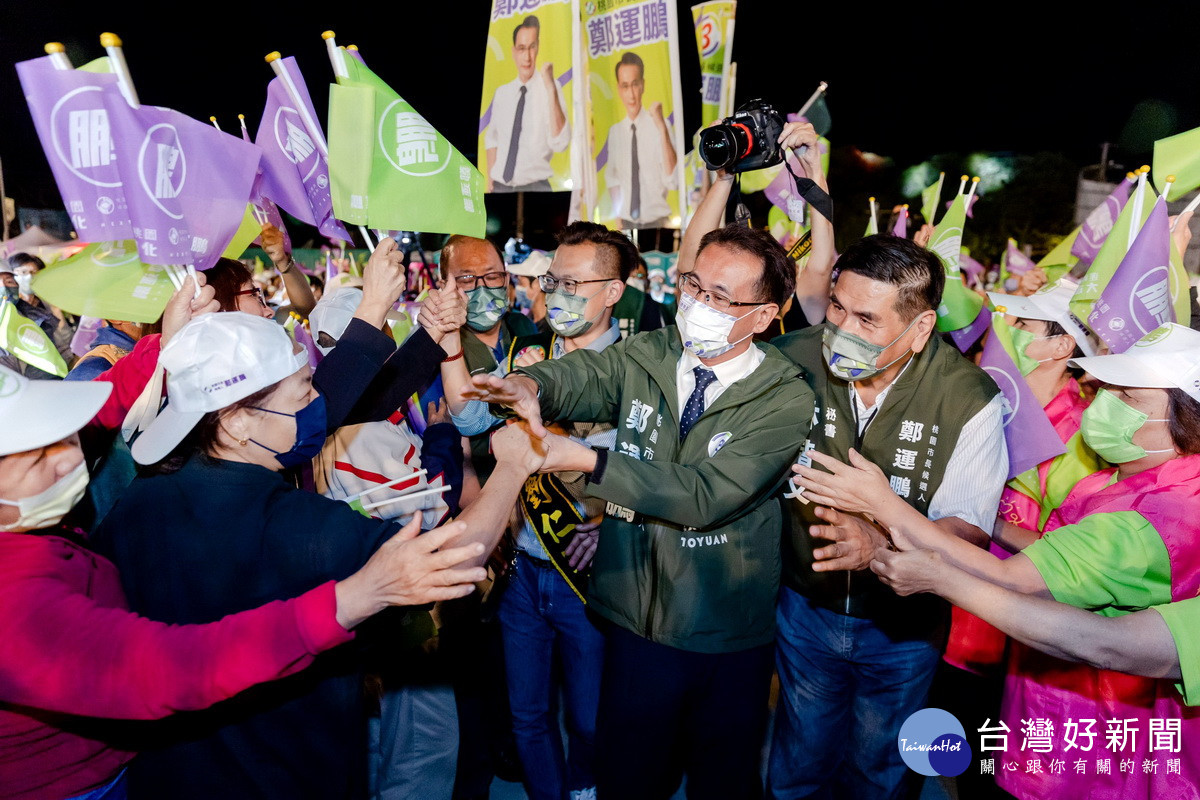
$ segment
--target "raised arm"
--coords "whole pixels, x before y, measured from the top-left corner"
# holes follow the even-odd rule
[[[1106,617],[1062,603],[1026,595],[1002,587],[955,567],[933,550],[919,549],[906,552],[877,551],[870,568],[901,595],[930,591],[988,622],[1026,645],[1059,658],[1086,663],[1099,668],[1158,678],[1181,679],[1179,655],[1166,622],[1157,611],[1147,610],[1117,617]]]
[[[306,276],[297,268],[290,252],[286,247],[283,232],[268,222],[263,224],[261,237],[263,248],[280,274],[286,291],[288,300],[297,313],[306,318],[317,304]]]
[[[836,259],[833,223],[812,207],[809,214],[812,245],[806,265],[798,274],[795,295],[803,310],[806,318],[812,325],[824,319],[830,296],[832,270]],[[829,187],[822,163],[818,136],[813,126],[807,122],[792,122],[786,124],[779,138],[780,145],[789,148],[805,148],[796,154],[806,174],[821,190],[829,194]]]

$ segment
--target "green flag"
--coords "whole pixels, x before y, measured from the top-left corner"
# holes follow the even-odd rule
[[[942,332],[957,330],[968,326],[977,318],[983,303],[982,297],[962,284],[960,268],[962,234],[965,223],[965,195],[959,194],[933,232],[928,248],[935,253],[942,262],[946,273],[946,283],[941,303],[938,309],[937,329]]]
[[[163,265],[149,265],[139,261],[135,241],[92,243],[70,258],[60,261],[34,276],[33,286],[38,296],[49,303],[73,314],[109,319],[136,322],[153,322],[159,318],[174,290]]]
[[[342,57],[348,74],[330,88],[329,137],[329,167],[335,217],[346,222],[386,230],[406,230],[484,236],[486,224],[482,174],[408,103],[357,59]]]
[[[1134,209],[1138,192],[1143,195],[1141,212],[1135,230],[1139,230],[1154,206],[1154,197],[1147,196],[1144,182],[1140,182],[1118,216],[1100,249],[1069,303],[1070,311],[1080,320],[1086,322],[1095,302],[1100,296],[1128,251],[1130,240],[1130,230],[1134,223]]]
[[[1037,263],[1037,267],[1043,270],[1046,274],[1048,283],[1053,283],[1067,273],[1079,259],[1071,253],[1073,245],[1082,228],[1079,225]]]
[[[1152,175],[1155,186],[1161,188],[1165,187],[1165,179],[1172,174],[1176,177],[1171,187],[1166,200],[1173,201],[1200,186],[1200,127],[1192,130],[1162,139],[1154,141]]]
[[[230,243],[222,254],[223,258],[238,259],[252,243],[262,233],[262,225],[253,213],[251,205],[247,204],[242,220]]]
[[[0,346],[24,363],[61,378],[67,374],[68,370],[64,361],[52,342],[37,324],[17,312],[15,304],[5,295],[0,301]]]
[[[937,181],[933,184],[921,191],[922,206],[921,210],[926,223],[933,225],[944,179],[945,173],[941,172]]]

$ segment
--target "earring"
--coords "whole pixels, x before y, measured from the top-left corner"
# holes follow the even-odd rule
[[[239,445],[244,447],[248,442],[248,440],[246,439],[239,439],[238,441]]]

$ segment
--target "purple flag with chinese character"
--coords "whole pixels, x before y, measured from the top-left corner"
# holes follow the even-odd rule
[[[1049,459],[1064,453],[1066,449],[1045,412],[1017,367],[1004,342],[1009,336],[1007,327],[1001,318],[1000,324],[993,326],[991,334],[984,345],[979,365],[996,382],[1004,396],[1003,425],[1010,466],[1009,479]]]
[[[966,353],[990,327],[991,319],[991,313],[985,302],[974,322],[963,328],[950,331],[950,335],[955,344],[961,352]]]
[[[796,193],[796,184],[794,179],[787,169],[782,169],[764,190],[764,195],[770,200],[772,204],[784,211],[792,222],[803,222],[804,201],[800,195]],[[792,170],[800,177],[808,177],[800,162],[794,155],[788,154],[788,163]]]
[[[261,156],[260,148],[175,111],[153,106],[130,107],[118,92],[105,97],[132,224],[140,260],[152,264],[194,264],[199,270],[212,266],[232,240],[243,219]]]
[[[282,232],[285,249],[289,252],[293,250],[287,229],[277,205],[263,194],[263,163],[261,160],[251,192],[250,203],[255,209],[254,214],[257,221],[270,224]],[[251,143],[247,130],[243,122],[241,129],[243,142]],[[252,243],[262,245],[261,235]]]
[[[1089,214],[1082,226],[1071,248],[1071,254],[1090,264],[1095,258],[1130,195],[1131,189],[1136,182],[1127,177],[1121,181],[1109,196]]]
[[[1176,321],[1170,290],[1170,228],[1165,200],[1161,196],[1131,246],[1093,306],[1087,320],[1088,326],[1102,338],[1114,354],[1124,352],[1147,333],[1167,323]]]
[[[328,163],[320,143],[314,140],[314,133],[310,132],[281,78],[275,77],[268,85],[266,107],[256,135],[256,142],[264,152],[263,193],[301,221],[315,226],[327,237],[350,241],[350,235],[333,216]],[[288,73],[311,120],[315,123],[318,119],[303,78],[292,57],[287,57],[280,62]]]
[[[1036,263],[1028,256],[1018,248],[1017,242],[1013,239],[1009,238],[1007,243],[1004,266],[1008,273],[1015,275],[1021,275],[1036,267]]]
[[[105,97],[110,94],[120,97],[115,75],[55,68],[50,56],[17,63],[17,72],[40,139],[66,208],[81,241],[124,240],[133,236],[125,195],[126,187],[118,167],[118,149],[110,123]]]

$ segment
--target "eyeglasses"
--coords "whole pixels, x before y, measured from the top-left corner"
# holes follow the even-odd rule
[[[771,301],[760,301],[754,302],[734,301],[724,294],[717,291],[707,290],[695,279],[691,273],[687,273],[681,277],[681,289],[687,294],[701,300],[706,304],[718,310],[727,310],[732,307],[761,306]]]
[[[456,276],[455,279],[457,286],[465,291],[471,291],[479,287],[481,283],[488,288],[499,288],[503,287],[507,284],[508,276],[506,272],[491,272],[481,275],[464,275]]]
[[[555,291],[561,286],[564,293],[569,296],[575,296],[578,286],[585,284],[603,282],[610,282],[615,279],[609,278],[585,280],[578,280],[567,278],[559,279],[547,274],[538,277],[540,287],[544,293],[551,293]]]
[[[263,308],[269,308],[269,306],[263,291],[260,287],[253,287],[255,288],[241,290],[236,292],[234,296],[250,295],[254,295],[257,299]]]

